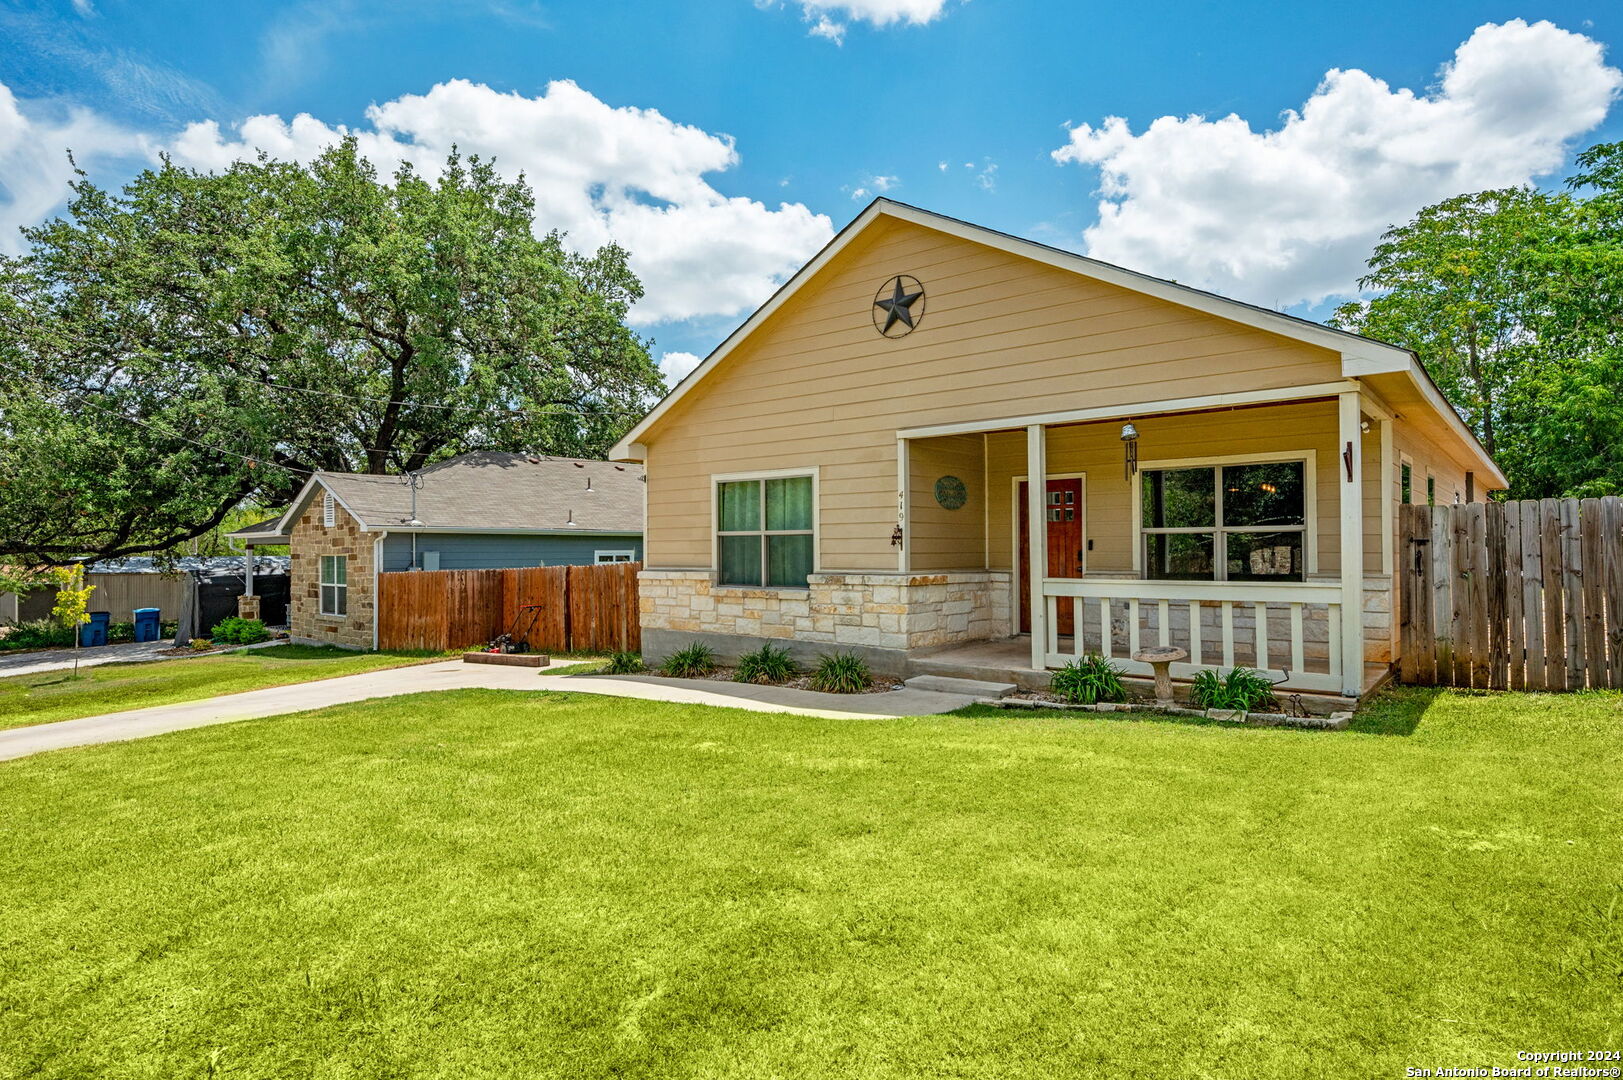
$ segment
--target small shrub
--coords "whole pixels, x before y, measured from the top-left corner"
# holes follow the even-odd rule
[[[116,621],[108,624],[107,637],[109,644],[134,642],[134,622],[120,622]]]
[[[1090,705],[1105,702],[1121,702],[1126,700],[1127,694],[1121,678],[1122,670],[1099,654],[1089,654],[1070,661],[1052,675],[1049,691],[1067,703]]]
[[[246,620],[236,616],[231,616],[220,621],[213,629],[211,636],[213,641],[220,644],[231,644],[246,645],[268,640],[270,636],[262,620],[254,619]]]
[[[818,664],[811,677],[809,685],[812,689],[829,693],[859,693],[869,689],[873,680],[865,660],[854,652],[821,654]]]
[[[618,651],[611,654],[608,661],[603,670],[609,674],[623,675],[640,673],[645,669],[643,660],[640,653],[632,651]]]
[[[1198,673],[1191,687],[1191,701],[1200,708],[1251,712],[1264,704],[1271,705],[1275,703],[1272,682],[1259,672],[1241,667],[1235,667],[1225,677],[1212,670],[1204,670]]]
[[[684,678],[698,678],[708,676],[714,672],[717,665],[713,650],[701,643],[696,642],[670,655],[662,665],[661,673],[667,677]]]
[[[202,638],[192,638],[189,643],[189,648],[196,651],[203,651],[213,648],[214,644],[211,640]]]
[[[756,651],[740,657],[735,674],[735,681],[762,684],[780,684],[796,677],[799,673],[798,666],[793,662],[787,649],[773,646],[769,642]]]
[[[61,625],[53,619],[37,619],[23,622],[10,629],[4,638],[0,638],[0,647],[10,650],[62,647],[72,647],[76,630]]]

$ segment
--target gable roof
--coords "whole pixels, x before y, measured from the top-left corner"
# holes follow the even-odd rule
[[[720,363],[865,230],[886,217],[950,235],[1270,333],[1334,351],[1341,356],[1344,378],[1400,373],[1413,384],[1418,393],[1503,487],[1505,479],[1475,436],[1431,380],[1412,351],[1329,326],[1142,273],[893,200],[877,197],[668,393],[610,450],[610,460],[640,462],[646,459],[640,441],[685,396],[712,374]]]
[[[413,492],[404,476],[326,472],[315,473],[280,519],[229,534],[240,541],[274,533],[286,536],[317,492],[328,492],[368,531],[640,534],[643,530],[644,469],[597,460],[474,451],[419,471],[413,519]]]

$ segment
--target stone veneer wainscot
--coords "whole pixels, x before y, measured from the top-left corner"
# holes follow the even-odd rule
[[[903,651],[1010,635],[1010,573],[1000,571],[895,574],[875,573],[820,573],[809,576],[807,590],[740,587],[715,584],[711,571],[645,570],[640,574],[641,622],[645,630],[724,635],[752,639],[790,640],[829,646]]]

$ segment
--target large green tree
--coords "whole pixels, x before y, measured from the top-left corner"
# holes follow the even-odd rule
[[[1411,221],[1387,231],[1372,256],[1362,286],[1377,293],[1373,298],[1344,305],[1332,317],[1336,325],[1411,348],[1500,463],[1510,480],[1513,498],[1623,493],[1623,267],[1623,143],[1598,145],[1578,156],[1578,170],[1562,193],[1515,188],[1460,195],[1424,209]]]
[[[1601,144],[1580,154],[1568,187],[1572,196],[1551,234],[1523,253],[1537,301],[1531,308],[1526,337],[1529,360],[1507,398],[1507,436],[1502,440],[1501,459],[1522,494],[1543,496],[1560,495],[1591,496],[1623,494],[1623,143]]]
[[[1504,405],[1502,398],[1526,358],[1528,304],[1533,300],[1524,253],[1550,234],[1563,208],[1563,198],[1527,188],[1510,188],[1457,196],[1423,209],[1412,221],[1386,231],[1371,257],[1361,287],[1379,293],[1374,298],[1342,305],[1332,318],[1337,326],[1414,349],[1435,381],[1476,430],[1490,454],[1496,452]]]
[[[598,455],[644,411],[663,384],[644,343],[626,325],[627,310],[642,294],[624,251],[613,244],[585,257],[570,251],[556,232],[537,237],[530,188],[503,179],[489,162],[453,154],[433,179],[406,167],[382,179],[350,139],[305,166],[262,159],[208,174],[164,162],[113,193],[80,176],[66,217],[26,231],[27,253],[0,261],[0,547],[0,558],[51,562],[164,549],[213,529],[246,499],[281,505],[313,469],[397,474],[475,448]]]

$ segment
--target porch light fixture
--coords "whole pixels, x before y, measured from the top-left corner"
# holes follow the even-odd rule
[[[1129,421],[1122,426],[1120,438],[1124,444],[1125,456],[1125,478],[1130,483],[1138,470],[1138,463],[1137,442],[1139,434],[1133,423]]]

